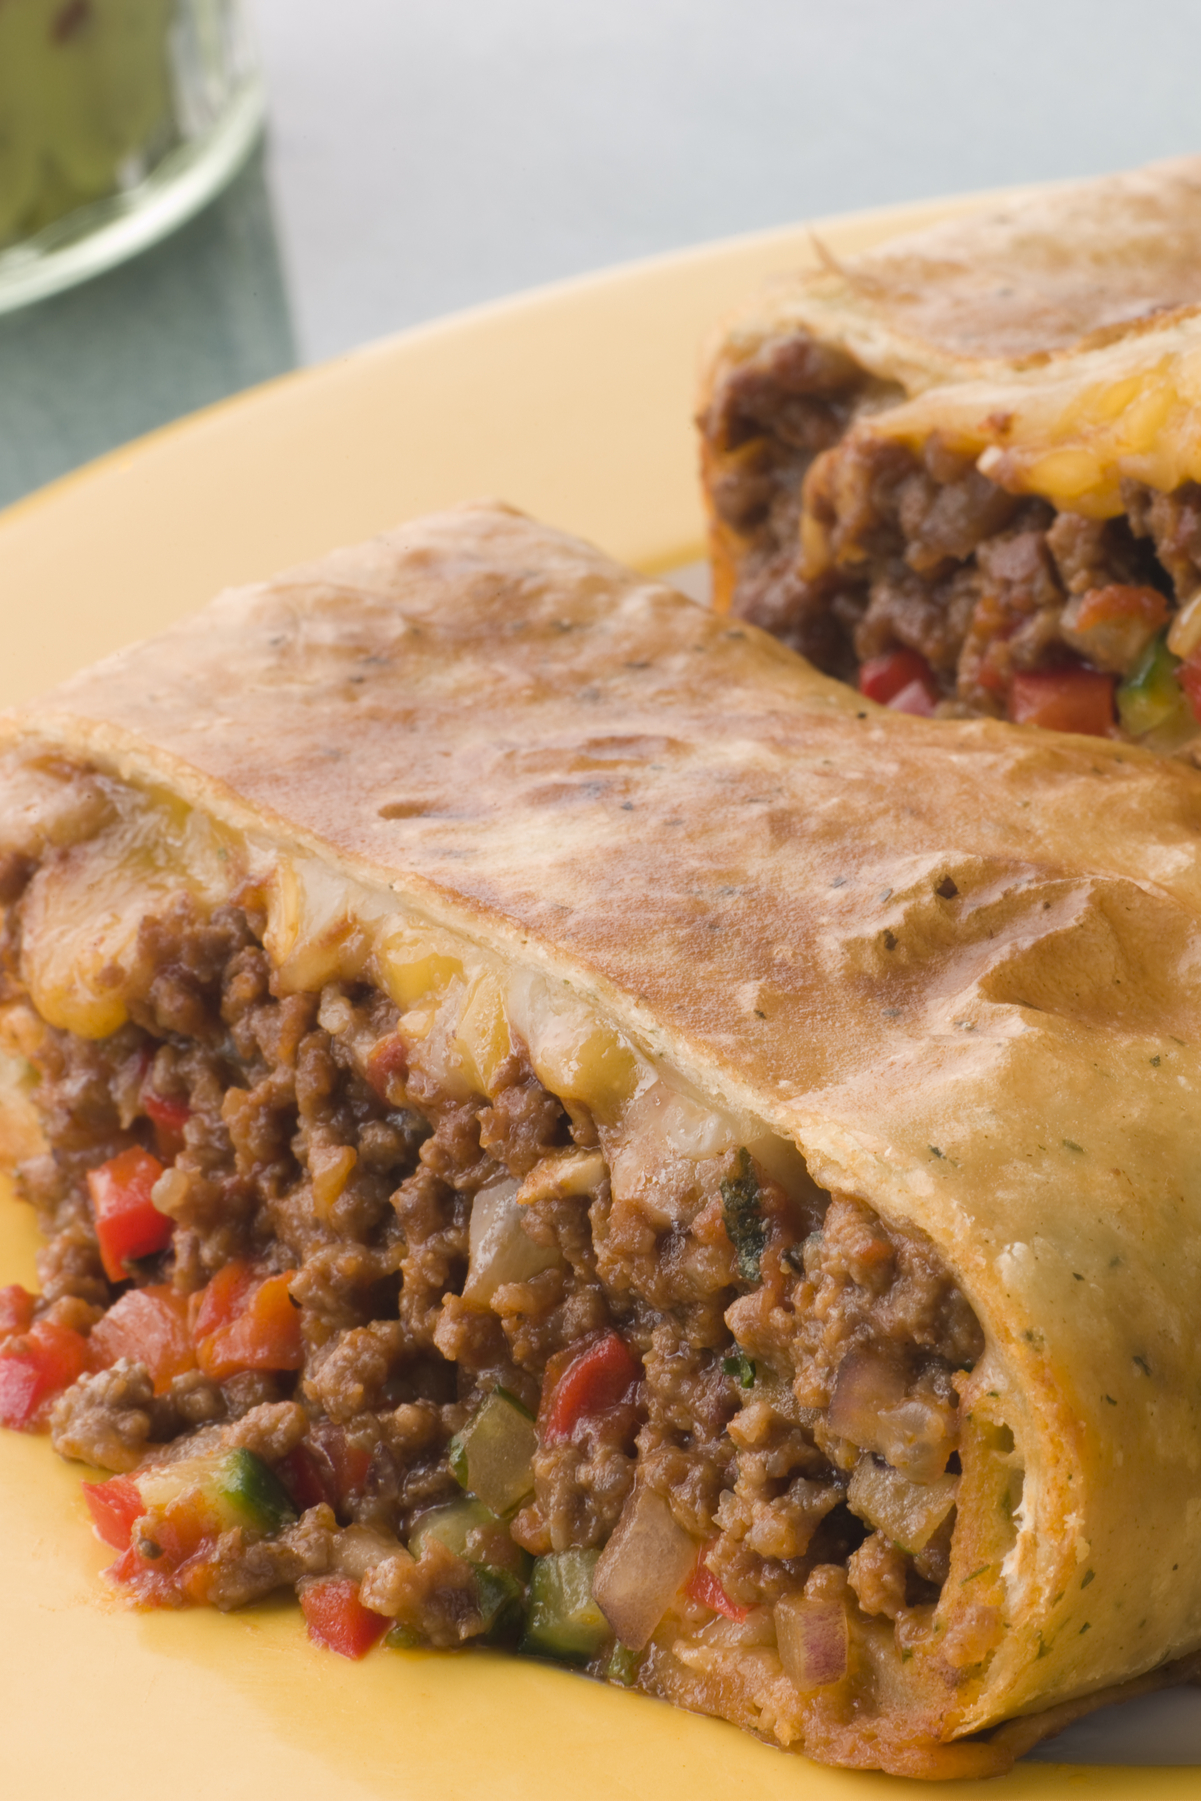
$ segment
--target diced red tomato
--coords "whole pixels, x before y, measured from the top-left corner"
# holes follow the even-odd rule
[[[295,1447],[276,1467],[276,1471],[300,1513],[323,1503],[336,1508],[337,1501],[336,1487],[332,1472],[321,1457],[315,1454],[307,1443]]]
[[[544,1444],[551,1445],[569,1440],[582,1420],[593,1418],[622,1403],[641,1375],[641,1366],[617,1332],[609,1331],[572,1357],[569,1352],[561,1370],[547,1370],[551,1378],[541,1412],[540,1435]]]
[[[11,1428],[20,1428],[32,1424],[44,1390],[40,1371],[34,1361],[13,1355],[0,1357],[0,1425]]]
[[[146,1510],[136,1483],[127,1476],[117,1476],[101,1483],[84,1483],[81,1488],[96,1531],[103,1542],[120,1551],[129,1550],[133,1524]]]
[[[933,704],[939,691],[928,662],[916,651],[899,648],[867,660],[860,666],[858,681],[859,691],[876,702],[888,705],[915,683],[919,685]],[[902,710],[916,711],[914,706]]]
[[[192,1113],[188,1103],[181,1099],[169,1099],[149,1090],[142,1093],[142,1106],[155,1127],[158,1149],[169,1162],[183,1149],[183,1130]]]
[[[1155,632],[1168,620],[1168,606],[1164,595],[1152,587],[1121,584],[1109,584],[1089,591],[1083,595],[1075,617],[1075,628],[1084,631],[1100,624],[1119,619],[1138,619]]]
[[[197,1362],[206,1375],[219,1382],[245,1370],[299,1370],[305,1357],[300,1325],[300,1313],[289,1293],[290,1275],[282,1274],[242,1285],[239,1281],[229,1283],[230,1291],[238,1292],[233,1317],[205,1334],[201,1330],[212,1310],[206,1310],[203,1300],[197,1310],[194,1327]]]
[[[695,1566],[685,1586],[685,1593],[693,1601],[733,1621],[741,1623],[747,1617],[748,1609],[731,1600],[717,1577],[709,1568],[705,1559],[715,1540],[701,1547]]]
[[[73,1383],[87,1367],[87,1341],[77,1331],[43,1320],[33,1325],[27,1334],[9,1340],[0,1353],[0,1425],[22,1428],[38,1424],[54,1398]]]
[[[386,1618],[364,1607],[358,1597],[358,1586],[352,1579],[335,1577],[315,1579],[300,1590],[300,1602],[310,1637],[314,1642],[353,1659],[362,1658],[383,1635],[390,1623]]]
[[[366,1069],[367,1080],[382,1100],[398,1105],[403,1099],[402,1087],[408,1066],[408,1046],[398,1034],[380,1040],[371,1052]]]
[[[319,1421],[312,1426],[306,1439],[275,1467],[300,1511],[325,1502],[341,1515],[353,1494],[361,1491],[366,1481],[371,1462],[371,1451],[350,1442],[343,1428],[329,1421]]]
[[[27,1344],[36,1349],[40,1364],[48,1383],[59,1389],[64,1389],[72,1384],[87,1367],[87,1340],[74,1329],[56,1324],[48,1320],[42,1320],[32,1326],[26,1338]]]
[[[128,1357],[145,1365],[153,1380],[156,1395],[166,1393],[175,1377],[196,1368],[196,1357],[188,1327],[188,1299],[168,1285],[155,1285],[126,1292],[94,1327],[88,1341],[90,1366],[96,1370],[110,1368],[120,1357]]]
[[[147,1562],[141,1555],[138,1547],[131,1542],[126,1548],[122,1556],[108,1570],[109,1576],[125,1585],[132,1586],[140,1575],[147,1569]]]
[[[87,1179],[93,1206],[102,1263],[111,1282],[127,1280],[126,1260],[151,1255],[170,1244],[175,1223],[152,1204],[151,1191],[165,1166],[142,1148],[133,1146],[89,1173]]]
[[[181,1133],[191,1115],[191,1108],[185,1100],[160,1096],[152,1091],[145,1091],[142,1097],[142,1104],[147,1115],[155,1125],[172,1132]]]
[[[909,683],[887,702],[889,709],[922,717],[933,717],[935,703],[925,685],[919,679]]]
[[[337,1478],[339,1496],[345,1497],[362,1490],[366,1482],[372,1459],[371,1451],[362,1446],[351,1443],[344,1432],[326,1422],[315,1427],[310,1437],[325,1445],[331,1436],[337,1439],[336,1449],[331,1453]]]
[[[19,1284],[12,1284],[0,1289],[0,1339],[13,1334],[27,1332],[32,1324],[35,1301],[36,1297]]]
[[[1028,723],[1059,731],[1107,736],[1114,721],[1114,698],[1116,679],[1114,675],[1075,666],[1043,671],[1019,671],[1014,675],[1009,696],[1009,717],[1017,723]]]
[[[991,644],[980,661],[974,673],[974,680],[976,685],[998,696],[1004,696],[1010,679],[1008,665]],[[1003,645],[1004,640],[996,640],[996,644]]]
[[[235,1259],[224,1265],[201,1291],[189,1299],[189,1324],[194,1339],[198,1341],[229,1325],[238,1315],[256,1279],[255,1267],[246,1260]]]
[[[147,1607],[177,1607],[184,1603],[203,1604],[209,1599],[213,1566],[212,1547],[214,1542],[211,1538],[202,1542],[191,1556],[178,1565],[160,1549],[159,1556],[148,1555],[150,1541],[133,1540],[118,1560],[110,1566],[107,1575],[126,1588],[141,1605]]]

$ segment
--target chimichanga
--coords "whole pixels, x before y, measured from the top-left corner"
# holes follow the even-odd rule
[[[1178,1679],[1201,1641],[1201,1365],[1195,1323],[1201,1256],[1201,783],[1193,770],[1138,751],[870,709],[784,648],[502,507],[469,506],[243,591],[63,685],[3,727],[5,1109],[26,1150],[19,1178],[46,1231],[40,1298],[5,1289],[0,1405],[10,1425],[48,1420],[59,1451],[113,1473],[87,1493],[120,1582],[145,1603],[234,1605],[294,1585],[315,1638],[342,1650],[501,1641],[721,1717],[821,1760],[917,1775],[987,1774],[1113,1684]]]
[[[1172,753],[1197,737],[1201,684],[1201,161],[1195,156],[1102,180],[1059,186],[895,240],[851,262],[777,285],[728,327],[709,365],[701,419],[718,604],[777,633],[827,671],[911,712],[994,716],[1135,740]]]

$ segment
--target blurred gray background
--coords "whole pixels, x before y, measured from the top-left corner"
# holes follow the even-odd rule
[[[826,213],[1009,183],[1096,173],[1201,146],[1197,74],[1201,8],[1192,0],[847,0],[332,0],[252,0],[273,99],[272,176],[302,355],[320,359],[399,326],[539,282],[703,240]]]
[[[1196,70],[1201,11],[1194,0],[1146,0],[1137,10],[1116,0],[838,0],[357,0],[250,0],[268,82],[271,120],[267,146],[222,198],[170,240],[88,286],[0,319],[0,503],[156,425],[301,362],[333,357],[373,337],[529,286],[698,241],[853,208],[1034,179],[1084,175],[1201,147]]]

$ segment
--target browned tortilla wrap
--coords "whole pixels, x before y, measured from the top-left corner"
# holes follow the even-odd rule
[[[192,808],[245,851],[273,893],[270,950],[298,987],[368,963],[397,921],[511,985],[539,979],[694,1097],[799,1148],[814,1179],[928,1235],[978,1314],[988,1348],[965,1385],[959,1520],[932,1641],[859,1707],[820,1754],[905,1768],[901,1749],[967,1735],[1147,1671],[1201,1645],[1201,1381],[1195,1324],[1201,1257],[1201,786],[1195,773],[1130,749],[973,721],[949,727],[872,708],[758,632],[705,613],[666,587],[626,573],[595,551],[505,510],[481,505],[425,520],[262,585],[226,594],[193,619],[76,677],[7,723],[4,741],[18,757],[57,749],[151,794],[167,829],[126,842],[124,869],[145,881],[174,857],[200,891],[212,872],[179,820]],[[116,890],[103,890],[92,926],[42,971],[42,1012],[84,1032],[107,1029],[104,966],[123,955]],[[950,1674],[937,1644],[992,1621],[984,1659]],[[617,1064],[593,1080],[592,1104],[623,1105]]]

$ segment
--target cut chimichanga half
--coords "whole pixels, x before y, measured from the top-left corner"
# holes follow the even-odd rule
[[[1199,777],[1141,752],[871,710],[777,644],[502,508],[472,506],[248,589],[69,682],[6,724],[3,751],[5,1110],[46,1236],[40,1297],[5,1289],[0,1401],[10,1425],[47,1420],[59,1451],[112,1472],[88,1497],[122,1583],[143,1602],[236,1604],[296,1586],[313,1636],[340,1649],[505,1641],[729,1720],[822,1760],[927,1775],[993,1772],[1075,1702],[1132,1679],[1170,1680],[1201,1639],[1196,1304],[1201,1237]]]
[[[1201,158],[1186,158],[1115,178],[1062,186],[888,242],[851,262],[776,286],[726,330],[709,367],[701,419],[718,604],[775,632],[823,668],[910,712],[994,716],[1135,740],[1169,753],[1190,744],[1201,727],[1201,523]]]

